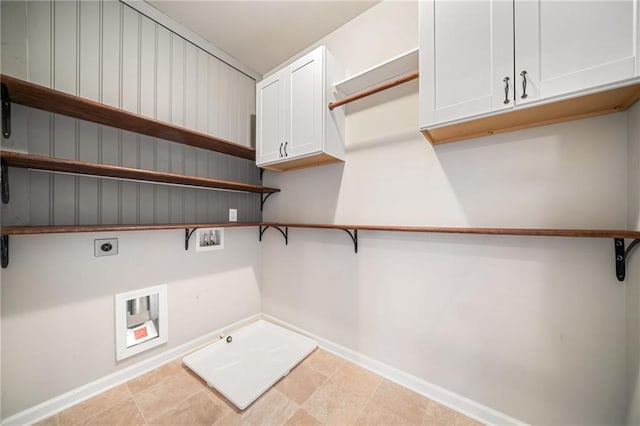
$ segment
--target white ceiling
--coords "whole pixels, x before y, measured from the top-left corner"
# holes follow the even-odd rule
[[[266,73],[374,5],[381,0],[353,0],[331,1],[327,0],[273,1],[216,0],[212,1],[176,0],[145,0],[150,4],[217,47],[234,57],[242,64],[261,74]]]

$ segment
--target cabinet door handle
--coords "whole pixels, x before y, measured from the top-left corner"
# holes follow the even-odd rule
[[[527,80],[527,72],[528,71],[524,70],[519,74],[521,75],[523,80],[522,81],[523,93],[521,96],[522,99],[524,99],[528,97],[527,92],[526,94]]]
[[[283,143],[281,143],[279,149],[280,158],[283,158],[282,147],[283,147]]]
[[[503,81],[505,84],[505,97],[504,104],[509,104],[509,102],[510,102],[508,98],[509,92],[509,82],[510,78],[508,76],[504,78]]]
[[[288,142],[285,141],[284,146],[284,151],[285,157],[288,157],[288,154],[286,150],[287,144]]]

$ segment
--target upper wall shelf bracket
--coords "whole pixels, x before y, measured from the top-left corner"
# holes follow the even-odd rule
[[[276,229],[281,233],[285,240],[285,245],[288,245],[288,227],[284,227],[284,232],[282,228],[276,225],[268,225],[264,226],[260,225],[259,230],[259,241],[262,241],[262,237],[264,233],[267,229],[271,227]]]
[[[7,85],[1,82],[0,87],[1,92],[2,114],[2,133],[4,138],[9,138],[11,133],[11,103],[9,95],[9,91]]]
[[[348,229],[342,229],[347,233],[348,233],[352,240],[354,244],[354,247],[355,253],[358,253],[358,230],[356,229],[352,230],[354,231],[352,232]]]
[[[8,176],[8,168],[5,160],[0,158],[0,184],[1,200],[3,204],[7,204],[10,199],[9,185]]]
[[[189,241],[192,235],[198,228],[194,228],[190,230],[189,228],[185,228],[185,250],[188,251],[189,247]]]
[[[9,236],[7,235],[1,235],[0,240],[1,245],[0,249],[0,253],[1,263],[2,268],[6,268],[8,266],[9,260]]]
[[[264,204],[269,197],[274,193],[272,192],[264,194],[261,195],[261,211],[263,211],[263,208]]]
[[[624,281],[626,274],[626,262],[632,250],[640,243],[640,239],[634,239],[625,250],[625,242],[623,238],[615,238],[614,241],[615,256],[616,268],[616,275],[619,281]]]

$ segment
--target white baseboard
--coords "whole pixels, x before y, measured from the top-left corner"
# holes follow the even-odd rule
[[[39,404],[2,420],[1,424],[6,426],[25,425],[35,423],[63,410],[128,381],[197,349],[217,339],[223,334],[227,334],[233,330],[260,319],[262,314],[256,314],[219,329],[186,343],[118,371]]]
[[[485,424],[494,425],[525,425],[527,424],[498,411],[416,377],[340,345],[306,331],[279,319],[263,313],[261,318],[311,338],[319,342],[321,348],[333,353],[415,392]]]

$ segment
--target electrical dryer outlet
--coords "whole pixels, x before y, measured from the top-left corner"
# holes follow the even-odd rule
[[[109,239],[94,239],[94,257],[118,255],[118,238],[111,238]]]

